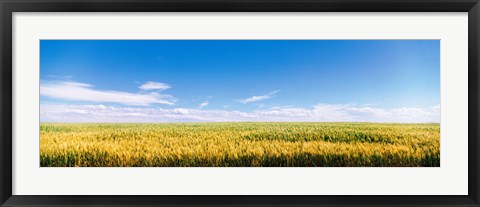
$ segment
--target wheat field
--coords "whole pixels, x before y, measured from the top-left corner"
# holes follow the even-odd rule
[[[239,122],[241,123],[85,123],[40,123],[40,166],[45,167],[440,167],[440,124],[394,124],[372,123],[300,123],[296,122],[282,123]]]

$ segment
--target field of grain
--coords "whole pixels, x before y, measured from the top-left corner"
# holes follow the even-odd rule
[[[376,167],[427,166],[440,167],[440,124],[395,124],[359,123],[252,123],[157,123],[153,124],[79,123],[40,123],[40,166],[45,167],[68,167],[72,166],[109,167],[244,167],[355,167],[372,166]]]

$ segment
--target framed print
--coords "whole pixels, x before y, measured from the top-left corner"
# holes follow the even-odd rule
[[[457,1],[321,1],[169,1],[157,0],[136,2],[128,0],[110,1],[20,1],[1,1],[1,75],[1,206],[122,206],[203,206],[208,205],[231,206],[421,206],[479,206],[478,60],[479,5],[477,0]]]

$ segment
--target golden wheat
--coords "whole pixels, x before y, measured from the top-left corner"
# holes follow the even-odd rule
[[[103,167],[118,167],[122,166],[137,167],[158,167],[162,166],[177,167],[228,167],[241,166],[245,167],[268,166],[282,167],[287,166],[305,167],[310,166],[314,167],[365,166],[440,166],[440,124],[389,124],[367,123],[253,123],[178,123],[132,124],[100,123],[40,123],[40,163],[42,167],[86,166]]]

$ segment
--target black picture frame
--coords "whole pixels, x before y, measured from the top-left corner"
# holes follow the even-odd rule
[[[252,206],[404,206],[480,206],[479,139],[480,135],[479,122],[479,59],[479,31],[480,7],[479,0],[322,0],[137,0],[62,0],[0,0],[1,23],[0,42],[1,47],[0,54],[1,73],[0,108],[1,119],[0,132],[0,200],[1,206]],[[12,58],[12,12],[468,12],[468,109],[469,113],[468,122],[468,195],[462,195],[388,196],[362,196],[358,195],[352,196],[250,196],[246,195],[238,196],[231,195],[227,196],[123,196],[119,195],[109,196],[88,195],[68,196],[57,195],[41,196],[12,195]]]

